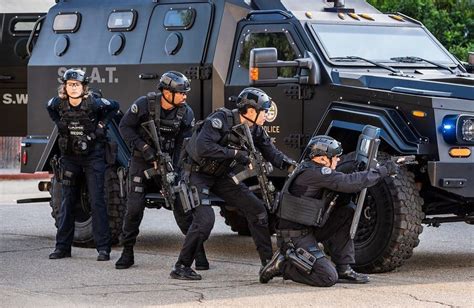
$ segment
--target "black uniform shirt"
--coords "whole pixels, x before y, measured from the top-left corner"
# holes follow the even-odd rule
[[[145,144],[147,144],[140,133],[141,127],[141,123],[146,122],[150,120],[150,114],[148,106],[148,100],[146,96],[142,96],[136,100],[126,112],[121,121],[119,126],[121,135],[125,141],[132,149],[141,150]],[[174,136],[175,140],[174,150],[168,151],[172,157],[174,166],[177,166],[179,160],[179,156],[184,138],[190,137],[192,133],[192,129],[194,125],[194,114],[191,108],[186,104],[182,105],[186,109],[181,122],[178,133]],[[174,108],[170,110],[162,109],[160,104],[161,96],[159,93],[156,98],[156,102],[160,107],[160,119],[171,120],[176,118],[177,114],[178,108]],[[152,143],[148,146],[154,147]]]
[[[240,118],[238,117],[238,113],[234,112],[234,119],[232,124],[229,123],[226,113],[222,110],[218,110],[205,119],[201,129],[197,137],[196,148],[197,155],[202,158],[207,158],[219,160],[233,159],[236,150],[225,145],[220,144],[221,140],[230,132],[233,126],[240,123]],[[250,128],[255,146],[262,154],[264,158],[275,166],[279,168],[285,167],[285,159],[289,161],[289,159],[280,151],[275,147],[270,138],[261,126],[254,126]]]
[[[376,185],[380,180],[388,175],[387,169],[383,166],[371,169],[367,171],[355,172],[348,174],[336,171],[318,164],[310,160],[308,160],[303,163],[307,168],[302,173],[298,175],[289,188],[289,192],[293,195],[298,196],[302,196],[321,199],[324,188],[335,192],[348,193],[355,193],[360,191],[364,188]],[[302,229],[307,227],[284,219],[280,219],[278,229]]]

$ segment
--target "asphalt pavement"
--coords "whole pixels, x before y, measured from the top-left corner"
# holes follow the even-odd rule
[[[48,255],[54,248],[55,226],[48,203],[15,204],[14,199],[34,197],[47,197],[48,193],[35,192],[38,180],[0,181],[0,307],[64,307],[127,306],[220,307],[399,307],[474,307],[474,228],[464,223],[446,224],[438,228],[426,227],[421,235],[421,242],[405,265],[393,272],[371,275],[371,283],[363,285],[338,284],[330,288],[315,288],[277,278],[264,285],[258,282],[259,261],[251,238],[236,235],[227,227],[216,209],[216,224],[206,247],[211,266],[210,270],[200,272],[204,280],[193,282],[169,279],[169,273],[178,255],[183,236],[175,225],[172,212],[147,208],[135,250],[135,266],[126,270],[116,270],[113,265],[120,255],[120,247],[113,248],[110,262],[95,262],[97,252],[93,249],[73,247],[71,259],[49,260]]]

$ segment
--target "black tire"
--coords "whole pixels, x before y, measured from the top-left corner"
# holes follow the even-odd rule
[[[423,200],[420,196],[414,180],[414,174],[405,168],[401,168],[399,174],[394,178],[389,176],[375,186],[368,189],[366,198],[354,241],[355,247],[356,270],[366,273],[377,273],[390,271],[402,265],[404,261],[412,256],[413,250],[419,243],[419,236],[423,229],[421,224],[424,214],[422,210]],[[389,156],[385,154],[380,152],[378,156],[380,163]]]
[[[236,209],[229,210],[231,209],[221,206],[220,215],[225,218],[225,223],[230,226],[232,231],[236,232],[242,236],[251,236],[250,230],[248,226],[248,222],[244,214]],[[276,231],[276,216],[272,214],[269,214],[269,228],[270,234],[274,234]]]
[[[232,231],[236,232],[240,235],[245,236],[249,236],[251,235],[250,231],[246,217],[243,216],[243,214],[239,213],[237,209],[233,210],[227,209],[225,206],[221,206],[221,208],[220,215],[225,218],[225,223],[229,226],[230,226]]]
[[[106,169],[105,176],[105,199],[108,209],[109,223],[112,239],[112,244],[118,243],[122,228],[123,217],[125,212],[125,200],[124,196],[120,196],[120,186],[117,174],[117,167],[113,166]],[[92,221],[91,212],[85,180],[81,179],[79,182],[80,188],[80,199],[76,205],[75,216],[75,228],[73,245],[83,247],[95,247],[92,230]],[[55,225],[57,228],[60,218],[60,209],[62,197],[61,192],[62,186],[54,176],[51,180],[51,187],[50,191],[51,197],[50,205],[52,209],[51,215],[55,220]]]

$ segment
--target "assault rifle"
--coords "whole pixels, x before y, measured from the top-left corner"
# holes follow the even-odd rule
[[[249,163],[250,168],[243,171],[237,174],[232,177],[233,181],[237,184],[248,178],[256,176],[259,184],[248,188],[252,191],[259,189],[266,207],[271,212],[273,212],[275,197],[275,187],[272,182],[268,179],[268,175],[273,171],[273,167],[270,162],[265,162],[262,155],[255,147],[249,127],[246,123],[244,123],[234,126],[233,130],[240,136],[244,146],[249,153],[250,165]]]
[[[159,185],[161,185],[161,193],[165,200],[166,208],[173,209],[176,197],[173,185],[174,185],[176,177],[176,173],[173,167],[171,158],[168,153],[162,152],[159,138],[155,124],[155,121],[152,119],[141,124],[141,125],[146,132],[151,138],[154,144],[154,147],[156,151],[157,161],[157,168],[151,168],[144,171],[144,174],[147,179],[153,179]],[[162,176],[158,183],[157,176]]]
[[[378,149],[380,142],[380,128],[370,125],[366,125],[363,129],[361,135],[359,136],[356,153],[356,160],[359,164],[364,166],[363,170],[369,170],[377,165],[377,157]],[[354,239],[357,229],[364,202],[366,196],[367,188],[363,188],[357,200],[357,204],[355,212],[353,218],[350,230],[350,238]]]

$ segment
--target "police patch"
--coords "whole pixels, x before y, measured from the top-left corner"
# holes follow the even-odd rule
[[[51,107],[52,101],[53,103],[54,98],[51,98],[48,102],[47,104],[49,108],[50,105]]]
[[[137,114],[138,112],[138,107],[135,103],[131,106],[130,110],[132,113]]]
[[[332,173],[332,169],[331,169],[327,167],[323,167],[322,169],[321,167],[321,172],[323,175],[327,175]]]
[[[107,99],[103,98],[101,98],[101,101],[106,105],[110,105],[110,103]]]
[[[222,122],[221,120],[217,118],[213,118],[211,121],[212,127],[216,128],[217,129],[221,129],[222,127]]]

